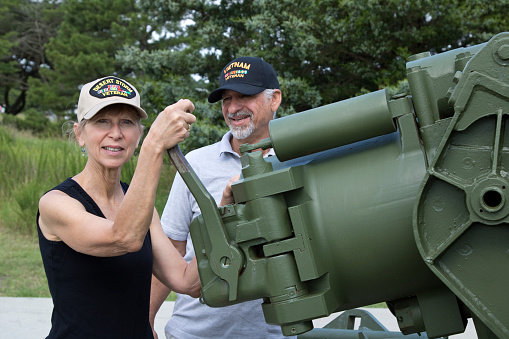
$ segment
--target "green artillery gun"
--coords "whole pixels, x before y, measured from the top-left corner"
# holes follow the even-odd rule
[[[191,223],[191,235],[199,265],[203,301],[210,306],[217,307],[263,298],[262,306],[267,323],[280,324],[284,334],[319,337],[346,337],[340,332],[321,333],[313,331],[312,319],[385,301],[396,317],[402,334],[422,333],[432,338],[464,332],[468,318],[472,318],[479,338],[509,338],[509,121],[509,33],[500,33],[484,44],[454,50],[435,55],[424,53],[412,56],[407,64],[407,74],[411,95],[389,96],[382,90],[275,120],[270,123],[270,137],[257,144],[242,146],[242,179],[232,186],[236,204],[218,207],[183,158],[176,165],[197,200],[203,213]],[[259,149],[274,148],[277,157],[263,158]],[[380,336],[356,333],[354,337],[395,338],[393,332]]]

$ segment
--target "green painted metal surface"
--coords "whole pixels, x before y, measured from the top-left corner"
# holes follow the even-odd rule
[[[294,115],[292,119],[277,119],[271,122],[269,126],[271,143],[279,160],[284,161],[351,143],[394,132],[396,128],[389,106],[386,91],[381,90],[359,97],[355,97],[344,101],[338,102]]]
[[[453,80],[457,84],[448,95],[450,104],[454,106],[454,114],[441,140],[436,153],[428,168],[415,212],[414,221],[416,239],[420,252],[430,268],[468,307],[482,322],[501,338],[509,338],[509,294],[504,292],[509,281],[508,263],[509,222],[509,139],[507,119],[509,115],[509,34],[500,34],[491,39],[485,46],[474,55],[461,72],[457,72]]]
[[[432,56],[426,53],[413,56],[406,66],[411,94],[389,98],[384,90],[276,120],[270,123],[270,138],[242,148],[243,178],[232,186],[236,204],[218,208],[212,206],[197,177],[186,174],[186,182],[197,199],[203,213],[191,223],[191,234],[199,265],[203,301],[214,308],[262,298],[266,322],[281,325],[284,335],[302,334],[312,329],[312,319],[379,302],[387,302],[396,316],[403,334],[426,333],[430,338],[464,332],[468,317],[474,318],[479,338],[509,338],[509,296],[505,290],[509,277],[506,265],[509,260],[509,149],[506,118],[509,111],[509,33],[501,33],[484,44]],[[277,157],[264,158],[252,149],[274,147]],[[395,337],[389,333],[363,333],[365,337]],[[323,337],[345,337],[345,333],[324,331]]]

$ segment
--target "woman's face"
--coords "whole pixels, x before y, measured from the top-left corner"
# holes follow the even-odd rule
[[[107,168],[115,168],[120,167],[130,159],[138,145],[142,134],[142,128],[138,114],[128,106],[124,105],[112,105],[103,109],[99,112],[86,123],[82,131],[77,135],[79,143],[81,147],[85,146],[87,150],[89,158]]]

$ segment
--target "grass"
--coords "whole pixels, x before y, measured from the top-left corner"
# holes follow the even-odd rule
[[[4,229],[0,229],[0,297],[50,297],[45,274],[38,246],[37,238],[31,235],[24,235],[14,232],[10,232]]]

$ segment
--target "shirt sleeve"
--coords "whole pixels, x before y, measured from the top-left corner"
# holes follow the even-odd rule
[[[192,204],[191,200],[192,196],[188,188],[181,177],[177,172],[174,179],[167,202],[163,211],[161,218],[162,227],[166,235],[170,238],[177,241],[186,241],[188,237],[190,223],[193,217]]]

